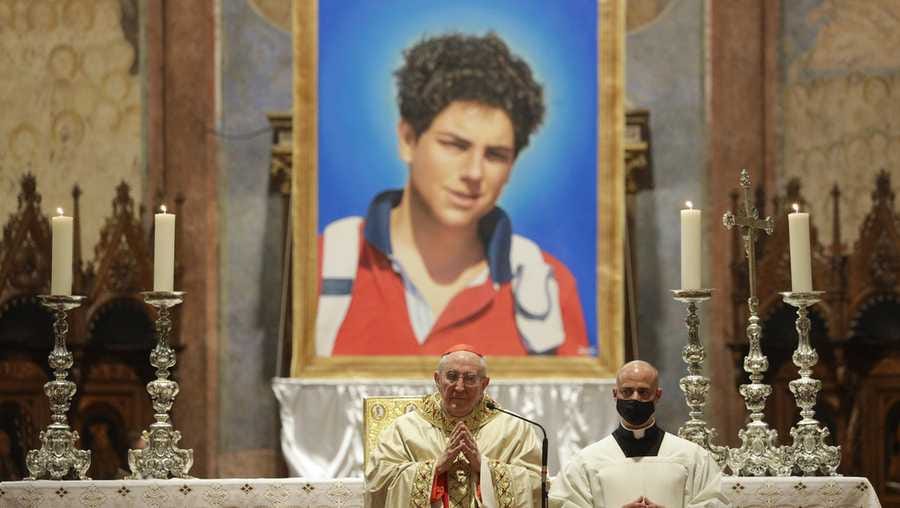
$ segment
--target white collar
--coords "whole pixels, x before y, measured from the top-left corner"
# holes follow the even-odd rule
[[[620,425],[623,429],[632,433],[636,439],[640,440],[644,437],[647,429],[655,425],[655,416],[651,416],[645,424],[640,427],[636,428],[632,428],[626,427],[624,420],[620,416]]]

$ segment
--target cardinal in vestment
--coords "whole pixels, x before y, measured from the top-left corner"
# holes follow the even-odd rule
[[[664,431],[654,422],[655,405],[663,393],[658,384],[658,371],[645,361],[634,361],[626,364],[618,371],[613,392],[621,424],[611,435],[579,451],[554,481],[550,491],[550,506],[565,508],[691,508],[729,506],[727,498],[721,492],[721,470],[710,452],[694,443]]]
[[[468,508],[482,506],[503,508],[540,506],[540,442],[530,424],[488,408],[488,402],[494,402],[484,392],[490,381],[485,360],[472,346],[458,345],[449,349],[440,359],[434,378],[438,392],[424,397],[420,409],[401,416],[384,430],[365,471],[366,507],[423,507]]]

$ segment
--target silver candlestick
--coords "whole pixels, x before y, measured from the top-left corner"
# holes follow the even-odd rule
[[[133,449],[128,451],[128,461],[132,473],[129,479],[146,479],[191,478],[188,473],[193,463],[193,450],[176,448],[182,434],[171,425],[169,413],[179,392],[179,385],[174,381],[169,379],[169,369],[176,364],[175,353],[168,343],[168,337],[173,325],[169,317],[169,309],[182,303],[184,292],[153,291],[142,293],[147,303],[158,309],[158,317],[155,325],[158,343],[150,354],[150,364],[157,368],[157,379],[148,383],[147,390],[150,395],[155,413],[155,422],[151,424],[150,429],[142,431],[142,439],[147,445],[142,449]]]
[[[802,475],[814,475],[818,473],[829,475],[837,475],[836,470],[840,462],[840,447],[827,445],[825,441],[829,434],[829,429],[820,426],[815,417],[814,407],[822,382],[811,377],[813,367],[818,361],[818,356],[810,341],[809,334],[811,327],[807,309],[821,300],[824,291],[810,291],[808,292],[785,292],[781,293],[785,302],[797,308],[797,317],[795,326],[799,336],[798,345],[792,356],[793,362],[799,369],[800,377],[790,382],[789,386],[800,408],[801,420],[789,430],[794,442],[788,447],[788,453],[795,469]]]
[[[723,224],[728,229],[739,227],[744,244],[744,251],[748,261],[749,295],[748,301],[749,319],[747,334],[750,350],[744,361],[744,369],[749,375],[751,383],[741,385],[739,390],[750,413],[750,421],[739,432],[741,447],[730,450],[728,464],[732,474],[740,476],[786,476],[790,474],[791,466],[783,447],[779,447],[777,431],[769,428],[767,423],[763,421],[766,398],[771,394],[771,386],[762,382],[764,373],[768,368],[768,360],[762,353],[760,343],[762,331],[758,314],[758,299],[756,293],[756,265],[755,242],[761,230],[770,235],[774,230],[774,220],[770,217],[760,220],[758,211],[751,203],[750,190],[751,186],[748,172],[744,168],[741,172],[740,185],[743,196],[743,207],[736,213],[728,212],[723,215]]]
[[[691,290],[672,290],[675,300],[687,303],[688,311],[685,323],[688,329],[688,341],[682,351],[682,359],[687,365],[688,375],[681,378],[679,385],[684,394],[685,400],[690,409],[689,414],[690,418],[678,431],[678,435],[697,444],[710,451],[719,465],[723,468],[726,463],[728,451],[726,447],[713,444],[713,440],[717,434],[715,429],[709,427],[703,418],[710,382],[708,378],[702,375],[702,367],[705,356],[705,350],[699,338],[699,330],[700,320],[697,314],[697,304],[707,300],[711,297],[712,289],[695,289]]]
[[[750,347],[750,351],[744,359],[744,369],[749,375],[751,383],[741,385],[739,391],[745,400],[745,404],[750,413],[750,421],[738,433],[742,446],[730,450],[728,465],[733,475],[740,476],[790,476],[792,465],[784,447],[779,445],[777,431],[769,428],[767,423],[763,421],[766,398],[771,394],[771,386],[762,382],[764,373],[768,368],[768,359],[762,353],[760,344],[761,328],[756,310],[758,304],[755,298],[750,298],[751,314],[747,331]]]
[[[26,464],[30,474],[27,480],[47,479],[60,480],[67,476],[71,470],[74,476],[81,480],[89,480],[87,473],[91,463],[91,452],[77,449],[75,443],[79,438],[78,432],[70,429],[66,417],[72,399],[76,392],[76,384],[67,379],[68,373],[73,364],[73,357],[66,347],[66,337],[68,330],[67,311],[79,307],[86,298],[82,296],[56,295],[43,295],[39,296],[42,305],[52,310],[54,317],[54,347],[49,355],[49,365],[53,369],[55,379],[44,384],[44,391],[50,400],[51,422],[46,430],[40,432],[41,449],[27,451]]]

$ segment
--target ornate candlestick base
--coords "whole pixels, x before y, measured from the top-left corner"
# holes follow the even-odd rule
[[[811,377],[813,367],[818,361],[818,356],[810,341],[809,334],[811,327],[807,308],[820,301],[824,291],[812,291],[810,292],[785,292],[781,293],[785,302],[797,308],[797,317],[795,326],[799,336],[798,345],[792,356],[793,363],[799,368],[800,378],[794,380],[789,383],[790,390],[794,395],[801,414],[801,420],[789,430],[794,442],[788,448],[788,453],[795,470],[802,475],[814,475],[818,473],[826,475],[837,475],[836,470],[840,462],[840,447],[827,445],[825,441],[829,434],[829,429],[820,426],[815,418],[814,407],[822,382]]]
[[[703,418],[710,382],[708,378],[702,375],[702,367],[705,356],[705,350],[699,338],[699,328],[700,320],[697,314],[697,303],[708,300],[711,296],[712,289],[698,289],[694,290],[672,290],[675,300],[687,303],[688,311],[685,323],[688,329],[688,341],[682,352],[682,359],[687,365],[688,375],[681,378],[679,385],[684,394],[686,403],[690,409],[689,414],[690,418],[678,431],[678,435],[695,443],[710,451],[715,458],[720,467],[726,464],[728,451],[726,447],[713,444],[713,440],[717,434],[715,429],[709,427]]]
[[[169,370],[176,362],[174,350],[169,346],[168,337],[172,327],[172,323],[169,317],[169,309],[183,302],[183,292],[142,292],[147,303],[157,308],[159,314],[155,324],[158,342],[150,355],[150,364],[157,368],[157,379],[148,383],[147,388],[151,398],[156,420],[149,429],[142,432],[142,438],[147,444],[145,449],[128,450],[128,462],[132,473],[129,479],[146,479],[191,478],[188,474],[193,462],[193,450],[176,448],[182,434],[171,425],[169,413],[179,390],[178,383],[169,379],[170,374]]]
[[[785,447],[779,446],[777,431],[769,428],[764,421],[750,421],[745,428],[740,430],[738,434],[742,446],[729,450],[728,466],[732,474],[736,476],[790,476],[791,464]]]
[[[27,451],[26,464],[30,474],[27,480],[48,479],[61,480],[71,472],[79,480],[90,480],[86,475],[91,463],[91,452],[77,449],[75,443],[79,438],[77,431],[71,430],[66,415],[70,407],[71,400],[76,392],[76,385],[67,379],[68,371],[73,366],[73,357],[66,347],[66,335],[68,331],[67,311],[79,307],[86,297],[80,296],[52,295],[40,295],[41,304],[54,312],[54,347],[49,356],[49,365],[53,369],[55,379],[44,384],[44,391],[50,400],[51,422],[46,430],[40,432],[39,436],[42,446],[39,450]]]
[[[744,359],[744,369],[749,375],[751,383],[741,385],[739,391],[745,400],[745,404],[750,413],[750,419],[745,428],[739,431],[740,447],[729,451],[728,465],[732,474],[739,476],[789,476],[791,472],[791,464],[784,447],[779,446],[777,431],[769,428],[767,423],[763,421],[766,399],[771,393],[771,386],[762,382],[764,373],[768,368],[768,360],[762,353],[760,343],[762,331],[756,309],[758,304],[756,297],[751,297],[748,301],[750,312],[749,324],[746,331],[751,350]]]

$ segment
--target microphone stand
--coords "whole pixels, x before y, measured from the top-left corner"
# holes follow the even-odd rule
[[[548,444],[548,439],[546,431],[542,425],[534,421],[512,412],[501,408],[492,401],[488,401],[485,406],[489,409],[499,411],[519,419],[536,426],[542,431],[543,435],[542,445],[541,482],[541,503],[542,508],[548,508]]]

